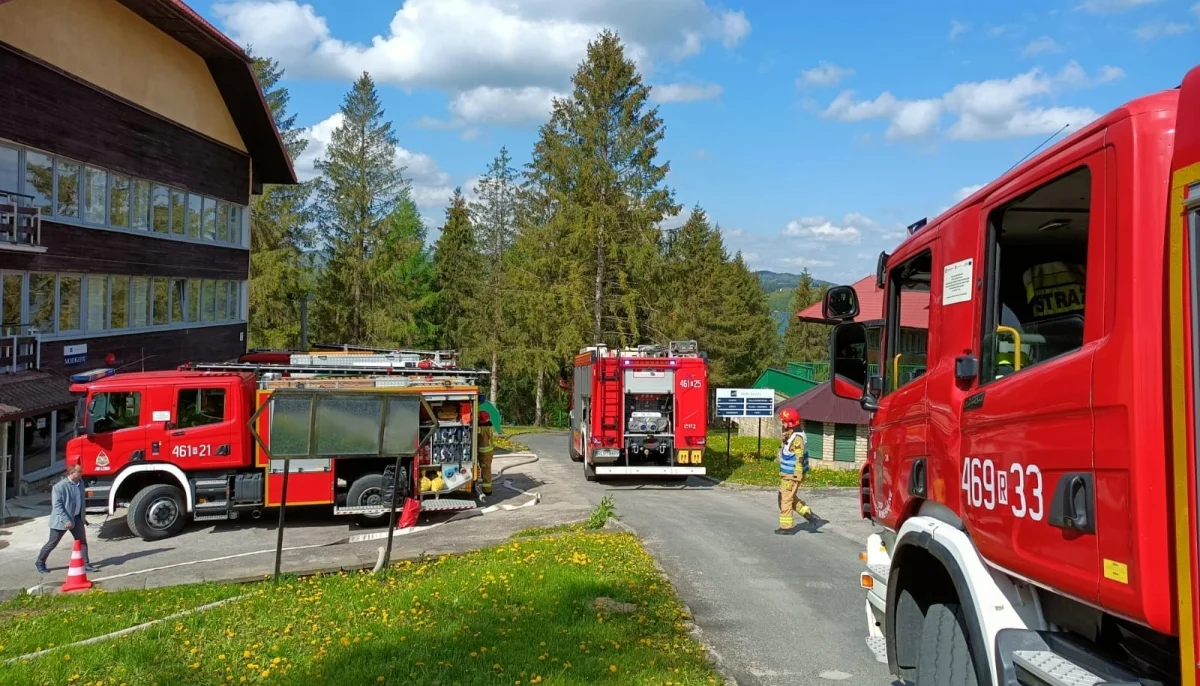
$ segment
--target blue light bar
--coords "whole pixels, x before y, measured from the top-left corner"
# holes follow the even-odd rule
[[[86,383],[98,380],[115,374],[115,369],[109,368],[99,368],[72,375],[69,380],[74,383]]]

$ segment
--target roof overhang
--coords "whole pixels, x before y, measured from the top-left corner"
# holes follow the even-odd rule
[[[298,180],[286,148],[253,70],[251,57],[242,48],[180,0],[117,0],[123,5],[204,59],[252,159],[254,193],[261,192],[262,184],[295,184]]]

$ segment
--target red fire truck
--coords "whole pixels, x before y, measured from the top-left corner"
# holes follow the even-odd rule
[[[868,460],[861,473],[861,513],[877,526],[862,556],[870,646],[894,675],[925,685],[1197,684],[1197,661],[1197,398],[1200,376],[1200,67],[1177,88],[1132,101],[1100,118],[977,192],[931,222],[918,222],[894,253],[881,255],[876,281],[886,294],[879,372],[871,370],[867,330],[852,321],[859,309],[853,288],[833,287],[824,301],[825,317],[842,322],[832,331],[833,389],[872,412]],[[928,329],[907,328],[900,312],[928,309]]]
[[[707,428],[707,362],[694,341],[677,341],[664,346],[646,345],[635,349],[613,350],[603,347],[587,347],[575,359],[569,452],[573,460],[583,462],[585,477],[589,482],[608,475],[683,477],[705,474],[703,459]]]
[[[272,357],[266,361],[187,365],[175,371],[115,374],[106,368],[74,376],[72,390],[81,398],[77,411],[78,435],[66,444],[67,464],[83,464],[87,511],[110,514],[125,505],[131,532],[149,541],[178,534],[189,516],[196,521],[236,519],[246,514],[256,519],[264,509],[281,505],[284,460],[270,458],[254,441],[249,424],[253,415],[278,389],[305,389],[329,395],[298,409],[276,401],[257,421],[256,429],[271,449],[272,426],[316,426],[318,433],[352,426],[379,427],[381,421],[368,415],[384,411],[380,392],[419,392],[437,419],[437,430],[416,459],[401,464],[399,500],[391,496],[395,460],[382,454],[376,458],[292,459],[288,471],[288,506],[331,506],[335,514],[351,514],[362,524],[386,523],[391,502],[399,509],[407,497],[420,498],[423,510],[469,509],[475,505],[470,496],[476,477],[476,443],[479,377],[487,372],[453,368],[445,352],[344,353],[315,352]],[[355,399],[354,392],[369,390],[374,396]]]

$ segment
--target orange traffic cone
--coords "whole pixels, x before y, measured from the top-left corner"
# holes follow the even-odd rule
[[[84,560],[83,561],[81,541],[77,539],[75,541],[67,577],[64,583],[60,588],[60,592],[67,593],[67,592],[88,590],[93,586],[92,582],[87,579]]]

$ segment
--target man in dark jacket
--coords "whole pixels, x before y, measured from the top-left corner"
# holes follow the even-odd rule
[[[40,551],[35,564],[37,571],[44,574],[50,572],[46,566],[46,559],[59,543],[67,531],[71,532],[74,538],[81,542],[81,551],[87,572],[96,572],[98,568],[90,563],[86,535],[86,521],[84,515],[84,500],[85,496],[82,481],[82,466],[75,464],[68,468],[66,477],[53,485],[51,512],[49,522],[50,532],[48,541]]]

